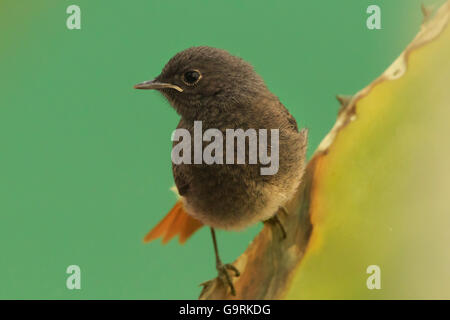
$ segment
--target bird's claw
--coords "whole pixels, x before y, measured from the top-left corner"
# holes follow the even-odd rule
[[[238,269],[232,264],[225,264],[224,266],[226,269],[231,270],[235,273],[235,277],[239,277],[240,275],[240,273]]]
[[[240,272],[239,271],[234,265],[230,264],[219,264],[216,266],[218,273],[218,277],[225,281],[228,286],[230,287],[231,294],[235,297],[236,293],[233,283],[232,284],[230,273],[229,275],[228,270],[230,270],[234,272],[234,276],[238,277],[240,276]]]
[[[280,229],[282,234],[282,239],[286,239],[287,237],[287,233],[285,228],[281,221],[277,215],[275,215],[272,217],[265,221],[272,224],[272,225],[276,225],[279,226]]]

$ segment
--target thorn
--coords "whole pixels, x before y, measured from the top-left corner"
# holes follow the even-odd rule
[[[336,99],[338,100],[342,107],[346,107],[348,105],[352,98],[352,96],[346,95],[336,95]]]
[[[285,208],[287,207],[281,206],[279,207],[279,211],[285,215],[286,216],[290,215],[289,214],[288,210]]]
[[[422,24],[427,23],[430,18],[433,10],[431,6],[425,6],[422,2],[421,6],[421,10],[423,15],[423,19]]]
[[[337,99],[341,106],[338,111],[338,115],[348,106],[353,97],[349,95],[336,95],[336,99]]]
[[[215,280],[213,279],[214,280],[209,280],[204,282],[198,285],[202,287],[202,289],[199,296],[199,299],[202,299],[204,295],[207,295],[208,291],[212,288]]]

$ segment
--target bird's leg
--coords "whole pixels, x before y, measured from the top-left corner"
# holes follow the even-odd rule
[[[236,277],[240,276],[240,272],[239,271],[234,265],[230,264],[223,264],[219,256],[218,249],[215,232],[214,228],[210,227],[213,242],[216,259],[216,268],[219,274],[219,277],[224,278],[225,278],[226,282],[230,288],[232,296],[236,296],[236,292],[230,276],[228,272],[228,270],[232,270],[235,274]]]
[[[286,230],[279,217],[277,212],[277,214],[276,214],[264,222],[267,222],[276,225],[278,225],[281,230],[283,239],[286,239],[287,235],[287,234]],[[285,207],[281,206],[280,205],[279,211],[280,211],[286,215],[288,215],[288,213]]]

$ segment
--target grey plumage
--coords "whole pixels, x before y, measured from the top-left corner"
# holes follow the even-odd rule
[[[176,185],[188,213],[211,227],[226,229],[240,229],[269,218],[293,195],[300,182],[304,167],[307,135],[305,130],[298,130],[296,121],[275,95],[270,92],[263,80],[246,61],[234,56],[223,50],[210,47],[193,47],[176,54],[166,65],[155,81],[163,83],[168,83],[181,88],[182,92],[169,87],[158,89],[167,99],[181,117],[178,127],[189,130],[193,139],[193,121],[202,121],[204,130],[211,128],[217,128],[225,134],[225,129],[279,129],[279,171],[274,175],[260,175],[260,164],[215,164],[211,165],[201,164],[173,164],[173,173]],[[202,78],[192,86],[183,80],[185,73],[191,70],[197,70]]]

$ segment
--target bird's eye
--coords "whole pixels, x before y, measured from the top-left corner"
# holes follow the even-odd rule
[[[202,76],[200,72],[197,70],[192,70],[185,72],[183,76],[183,82],[190,86],[195,85],[200,80]]]

